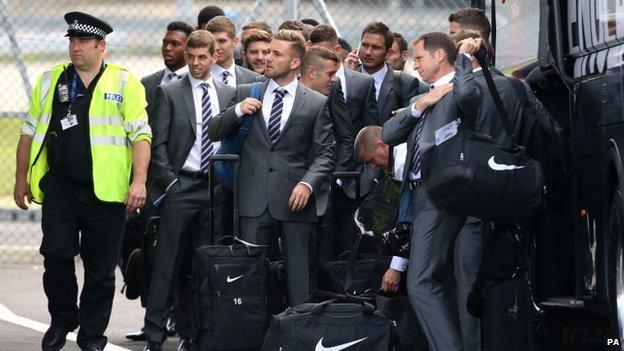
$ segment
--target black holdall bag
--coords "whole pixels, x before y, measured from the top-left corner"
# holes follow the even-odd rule
[[[331,299],[318,303],[307,303],[288,309],[282,313],[273,317],[270,327],[261,350],[266,351],[340,350],[357,351],[388,351],[394,349],[394,331],[391,323],[380,312],[376,311],[374,306],[364,301],[355,302],[344,295],[342,298]]]
[[[482,69],[506,133],[516,146],[511,150],[498,144],[488,136],[468,129],[461,125],[457,126],[457,133],[447,140],[423,153],[421,170],[425,188],[431,200],[437,207],[447,209],[470,216],[499,223],[510,223],[530,218],[546,209],[544,178],[540,164],[529,156],[524,148],[517,145],[509,119],[493,81],[485,60],[480,58]],[[477,57],[482,57],[480,52]]]
[[[192,278],[193,314],[198,351],[237,350],[256,350],[262,345],[269,319],[267,300],[267,281],[269,273],[269,264],[267,258],[267,247],[246,242],[237,237],[239,225],[237,183],[234,187],[234,236],[222,237],[216,245],[205,245],[197,248],[194,253]],[[238,155],[213,155],[211,159],[210,175],[209,179],[211,196],[213,194],[214,160],[236,162],[234,174],[237,182],[238,166]],[[211,205],[211,216],[215,215]]]

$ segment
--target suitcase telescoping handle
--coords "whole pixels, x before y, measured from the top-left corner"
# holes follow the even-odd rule
[[[210,209],[210,238],[211,244],[214,244],[214,190],[216,181],[215,176],[215,163],[219,161],[222,162],[234,162],[233,196],[233,236],[239,237],[239,231],[240,211],[238,202],[239,200],[239,164],[240,156],[233,154],[214,154],[210,156],[209,179]]]

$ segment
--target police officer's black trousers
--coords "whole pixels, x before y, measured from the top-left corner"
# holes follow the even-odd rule
[[[95,196],[92,184],[57,178],[48,173],[42,180],[40,185],[45,194],[42,210],[42,219],[43,239],[40,252],[44,257],[44,268],[43,283],[45,292],[48,298],[48,307],[51,317],[51,324],[72,330],[80,326],[77,339],[79,346],[84,346],[94,343],[104,347],[107,340],[104,334],[109,322],[115,286],[115,278],[114,273],[125,215],[123,204],[100,202]],[[84,269],[84,283],[78,307],[77,302],[78,288],[75,273],[74,257],[78,254],[82,257]]]

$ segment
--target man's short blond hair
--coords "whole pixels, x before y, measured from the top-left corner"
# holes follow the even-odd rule
[[[202,48],[207,47],[211,55],[215,53],[215,40],[213,35],[209,31],[203,30],[196,30],[190,34],[187,40],[186,48]]]
[[[273,39],[287,41],[291,43],[291,47],[294,51],[297,57],[301,60],[304,58],[307,48],[304,37],[298,32],[294,30],[282,29],[273,35]]]
[[[382,128],[378,126],[366,126],[359,131],[355,139],[354,144],[354,154],[355,158],[361,162],[366,161],[362,159],[363,153],[368,152],[366,153],[373,152],[377,145],[378,141],[382,140]]]

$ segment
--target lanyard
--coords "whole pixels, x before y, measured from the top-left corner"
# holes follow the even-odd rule
[[[76,72],[73,73],[73,74],[69,92],[69,96],[70,108],[71,110],[71,105],[73,105],[76,100],[77,90],[77,81],[78,77]]]

